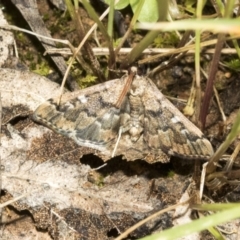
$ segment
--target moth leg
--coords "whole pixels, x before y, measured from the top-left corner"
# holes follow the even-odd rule
[[[91,169],[91,171],[96,171],[106,166],[107,164],[108,163],[104,163],[104,164],[96,168]]]
[[[112,159],[115,155],[117,148],[118,145],[123,131],[121,126],[119,129],[118,136],[114,149],[112,153],[112,157],[111,155]]]

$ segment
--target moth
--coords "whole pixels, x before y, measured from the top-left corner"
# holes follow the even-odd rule
[[[169,101],[164,96],[153,83],[151,79],[137,74],[137,70],[134,66],[130,74],[124,76],[120,79],[111,80],[73,93],[67,93],[63,95],[59,104],[59,98],[52,98],[40,105],[33,114],[33,119],[45,125],[55,131],[72,139],[79,145],[92,148],[101,152],[108,159],[114,156],[121,155],[129,161],[139,159],[143,159],[150,163],[159,162],[168,162],[171,155],[174,156],[191,159],[207,159],[214,153],[210,142],[206,139],[201,131],[191,122]]]

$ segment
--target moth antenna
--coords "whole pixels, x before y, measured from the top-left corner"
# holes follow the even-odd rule
[[[115,155],[117,148],[118,145],[122,134],[122,127],[120,127],[117,141],[116,142],[113,152],[112,153],[112,157],[111,155],[112,159]]]

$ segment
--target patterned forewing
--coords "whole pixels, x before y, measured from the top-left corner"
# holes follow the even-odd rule
[[[165,153],[169,155],[178,156],[184,158],[192,158],[207,159],[213,154],[213,150],[210,142],[204,137],[202,132],[191,122],[175,107],[169,102],[157,88],[153,82],[149,79],[147,79],[146,89],[143,97],[143,101],[145,108],[145,119],[146,125],[144,133],[144,139],[148,144],[150,148],[154,150],[161,149]]]
[[[118,94],[120,94],[124,86],[124,79],[115,79],[117,80],[112,80],[77,92],[64,94],[62,97],[60,105],[58,105],[58,98],[50,99],[39,106],[33,114],[33,119],[40,122],[59,133],[65,135],[74,139],[78,144],[99,149],[100,148],[116,138],[119,130],[120,122],[120,115],[123,109],[116,109],[115,104],[118,99]]]

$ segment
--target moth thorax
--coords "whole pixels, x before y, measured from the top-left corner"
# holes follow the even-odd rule
[[[135,80],[132,84],[131,91],[130,89],[130,94],[133,96],[137,96],[142,97],[144,93],[145,89],[145,86],[143,85],[139,85],[139,81]]]

